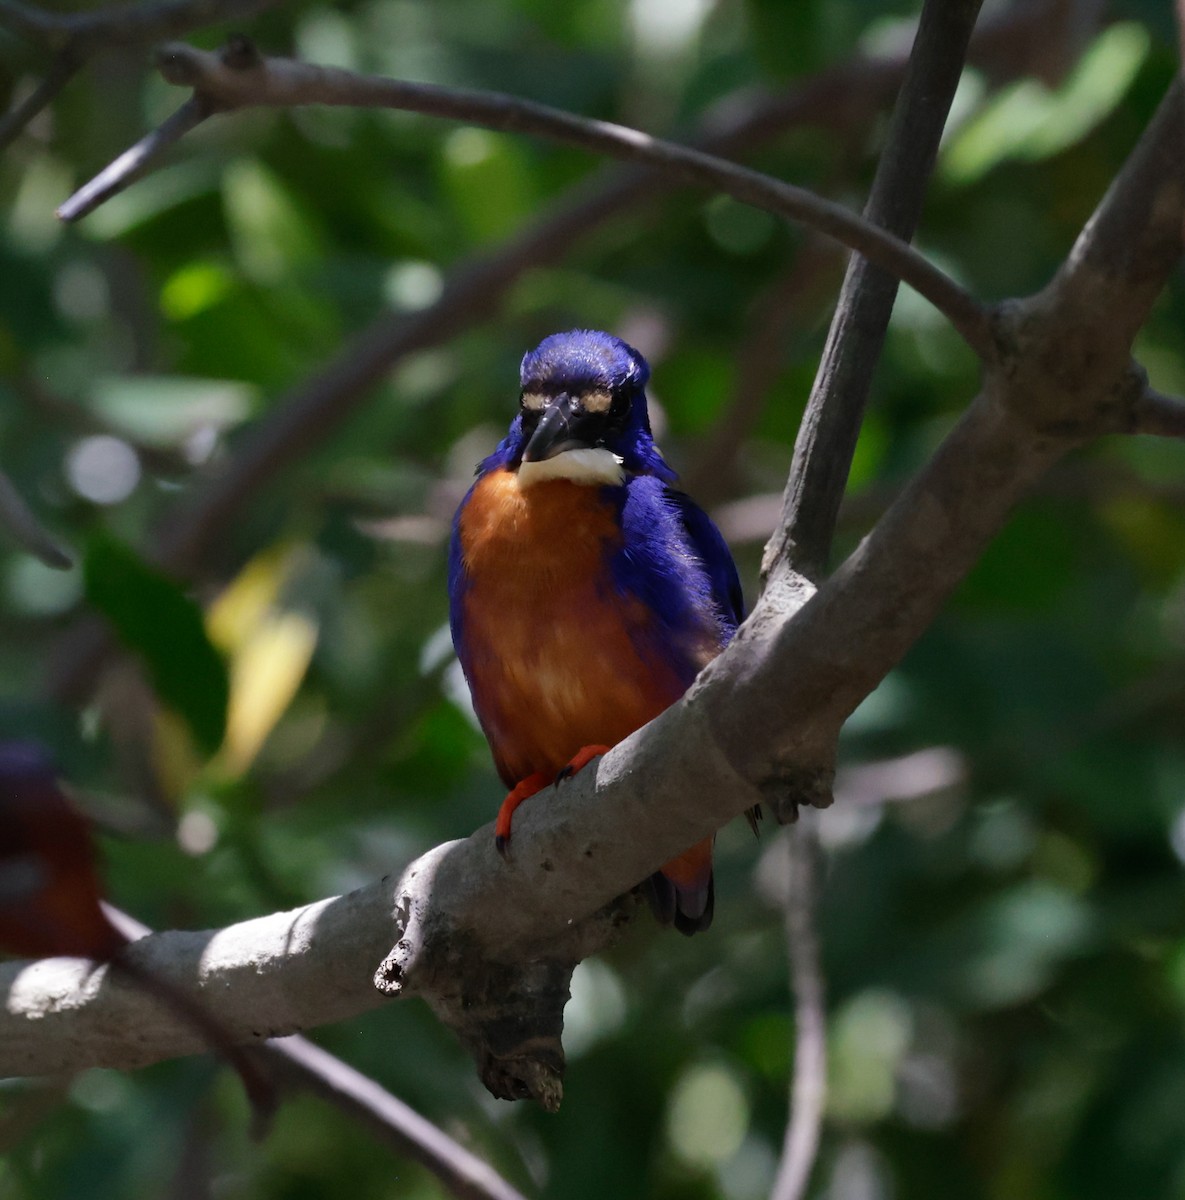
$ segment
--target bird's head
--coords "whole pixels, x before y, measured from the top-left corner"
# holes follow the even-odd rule
[[[522,358],[520,407],[506,439],[483,467],[498,465],[517,470],[522,485],[558,477],[591,484],[620,484],[626,473],[653,474],[667,480],[675,478],[655,446],[651,433],[645,391],[650,369],[640,353],[618,338],[600,331],[577,330],[549,336]]]

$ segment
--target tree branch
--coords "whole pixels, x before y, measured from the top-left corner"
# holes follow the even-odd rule
[[[0,26],[55,53],[47,75],[29,96],[0,119],[0,152],[7,147],[56,96],[98,50],[111,46],[140,44],[180,35],[231,17],[239,21],[278,2],[274,0],[173,0],[73,14],[46,12],[14,0],[0,0]]]
[[[437,1177],[452,1194],[463,1200],[525,1200],[522,1196],[485,1163],[370,1078],[310,1041],[296,1035],[267,1041],[258,1051],[287,1081],[313,1093],[362,1123],[398,1154],[420,1164]],[[113,906],[103,904],[108,918],[132,942],[141,941],[153,933],[147,926]],[[203,1012],[209,1021],[209,1011],[203,1004]]]
[[[66,48],[57,53],[46,75],[33,91],[0,119],[0,151],[6,149],[41,111],[51,103],[66,85],[82,67],[83,61],[72,48]]]
[[[233,39],[220,54],[176,43],[163,48],[157,62],[168,82],[191,87],[202,111],[225,113],[253,107],[287,108],[311,104],[392,109],[473,122],[498,131],[535,134],[614,158],[644,163],[683,183],[705,186],[814,229],[861,253],[915,289],[943,313],[973,350],[984,360],[994,355],[988,313],[967,291],[905,243],[836,204],[794,186],[695,149],[653,137],[633,129],[583,117],[509,95],[420,84],[277,58],[263,58],[245,38]],[[62,220],[76,220],[144,172],[152,161],[148,153],[140,153],[123,168],[127,154],[104,170],[101,189],[93,182],[58,208]],[[136,149],[149,149],[146,138]]]
[[[144,44],[182,35],[196,29],[230,20],[240,21],[277,4],[279,0],[163,0],[76,13],[49,12],[17,0],[0,0],[0,26],[33,42],[58,50],[69,46],[77,51],[90,51],[103,46]]]
[[[211,113],[195,94],[159,126],[122,154],[59,207],[58,216],[66,222],[81,217],[149,171],[159,157],[182,137],[203,122]]]
[[[0,470],[0,529],[5,530],[17,544],[40,559],[46,565],[59,569],[69,569],[73,564],[71,557],[62,549],[38,521],[6,473]]]
[[[369,1129],[376,1138],[390,1146],[396,1153],[419,1163],[437,1177],[451,1194],[463,1200],[524,1200],[523,1196],[482,1160],[371,1079],[308,1040],[297,1035],[268,1042],[266,1051],[284,1077],[332,1104]]]
[[[1147,386],[1136,405],[1134,432],[1172,438],[1185,438],[1185,400],[1158,392]]]
[[[816,379],[796,441],[781,530],[767,548],[763,570],[766,577],[784,560],[786,567],[816,580],[828,560],[836,520],[898,286],[897,279],[864,257],[851,258]],[[908,241],[916,231],[938,149],[982,0],[927,0],[921,16],[910,63],[864,213],[866,219]]]

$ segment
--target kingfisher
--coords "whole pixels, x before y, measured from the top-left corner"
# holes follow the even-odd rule
[[[605,331],[575,330],[548,336],[521,360],[519,406],[506,437],[477,468],[477,477],[453,519],[449,572],[450,622],[453,641],[499,775],[509,789],[495,824],[496,846],[506,853],[514,811],[524,800],[580,769],[679,700],[701,669],[727,645],[743,616],[743,597],[734,561],[721,535],[704,511],[674,486],[676,479],[653,440],[647,405],[648,364],[638,351]],[[709,928],[714,913],[711,837],[666,864],[643,886],[657,919],[689,935]]]
[[[88,824],[64,796],[48,754],[34,742],[0,742],[0,951],[23,957],[74,955],[106,962],[128,943],[104,912],[95,852]]]

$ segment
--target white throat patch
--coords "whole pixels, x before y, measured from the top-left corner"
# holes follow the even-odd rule
[[[518,470],[519,487],[527,487],[543,481],[561,479],[592,486],[621,485],[626,477],[621,458],[604,448],[583,448],[563,452],[543,461],[522,462]]]

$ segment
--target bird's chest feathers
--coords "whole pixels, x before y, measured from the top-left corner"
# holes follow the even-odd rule
[[[558,768],[583,744],[617,742],[676,699],[683,689],[670,667],[643,649],[654,618],[638,598],[615,586],[611,562],[623,543],[617,505],[604,488],[560,480],[539,481],[524,489],[512,472],[492,472],[477,485],[461,518],[459,531],[466,578],[463,615],[466,666],[476,706],[499,757],[512,764],[509,770]],[[533,738],[535,746],[518,745]]]

